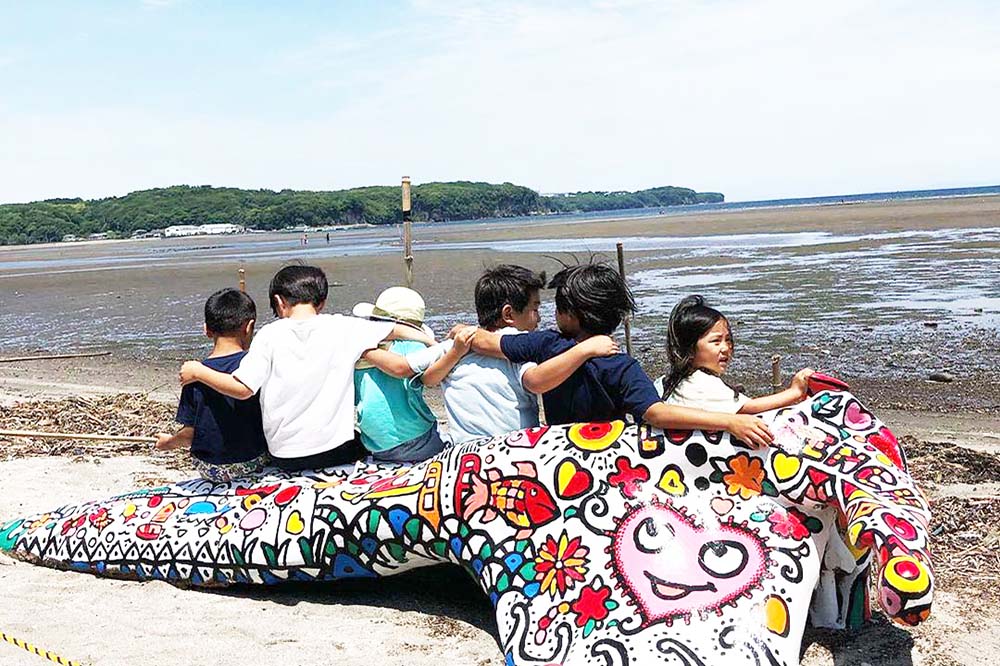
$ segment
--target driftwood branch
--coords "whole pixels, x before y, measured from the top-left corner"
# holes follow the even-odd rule
[[[32,361],[42,360],[80,358],[101,357],[111,355],[109,350],[104,352],[81,353],[67,354],[54,354],[16,357],[0,358],[0,363]]]
[[[154,443],[158,440],[154,437],[105,435],[97,434],[62,433],[53,432],[22,430],[0,430],[0,436],[5,437],[23,437],[56,439],[100,441]]]

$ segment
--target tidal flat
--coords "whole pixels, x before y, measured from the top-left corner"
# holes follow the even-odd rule
[[[755,393],[769,389],[771,355],[780,354],[784,380],[799,367],[810,366],[843,376],[875,407],[993,412],[1000,411],[1000,197],[963,198],[697,213],[637,219],[602,220],[543,217],[532,220],[414,225],[414,286],[426,299],[429,324],[441,335],[458,322],[474,323],[473,285],[485,266],[510,261],[553,275],[562,265],[593,258],[615,262],[615,242],[624,243],[628,278],[640,307],[632,322],[633,351],[652,377],[664,371],[665,322],[672,306],[685,294],[700,293],[730,317],[738,347],[730,378]],[[205,353],[207,340],[201,335],[203,300],[218,288],[237,285],[239,268],[245,269],[247,288],[258,304],[260,326],[273,319],[267,305],[268,281],[287,262],[307,262],[323,267],[332,283],[327,311],[347,313],[356,302],[373,300],[382,289],[403,282],[401,227],[336,231],[327,236],[286,233],[0,247],[0,356],[48,352],[113,351],[112,357],[92,361],[0,365],[0,376],[73,383],[95,374],[144,390],[169,382],[178,361]],[[553,293],[543,292],[543,326],[554,325]],[[926,381],[931,372],[949,372],[956,380],[945,385]]]

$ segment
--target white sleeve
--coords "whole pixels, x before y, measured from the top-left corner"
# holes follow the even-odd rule
[[[272,337],[264,326],[254,337],[247,353],[241,361],[237,369],[232,373],[234,377],[255,393],[259,391],[270,374],[272,357],[270,339]]]
[[[354,317],[344,316],[343,320],[347,328],[343,339],[336,340],[334,344],[344,344],[352,354],[355,362],[361,357],[364,352],[375,348],[391,334],[394,326],[392,322],[373,321]]]
[[[697,371],[680,383],[668,399],[668,403],[689,407],[702,409],[707,411],[736,414],[749,399],[746,395],[736,393],[718,377],[709,374],[701,371]]]
[[[527,362],[519,364],[514,364],[517,374],[519,382],[523,389],[524,376],[527,371],[537,366],[539,364],[532,362]]]
[[[412,371],[418,374],[425,372],[428,368],[441,358],[453,348],[454,344],[454,340],[446,340],[442,342],[410,353],[405,356]]]

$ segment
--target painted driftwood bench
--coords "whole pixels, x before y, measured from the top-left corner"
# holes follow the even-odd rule
[[[192,480],[53,510],[2,524],[0,548],[13,557],[48,566],[122,578],[198,586],[376,577],[443,562],[459,564],[477,580],[495,608],[501,646],[509,664],[645,664],[656,660],[677,664],[796,664],[812,596],[818,587],[820,624],[856,624],[867,616],[869,562],[881,608],[896,622],[915,625],[929,615],[934,581],[927,543],[928,505],[905,470],[904,457],[892,434],[848,392],[826,391],[797,406],[765,415],[776,435],[775,447],[756,452],[722,433],[663,432],[616,422],[537,428],[450,448],[435,458],[411,467],[361,466],[295,475],[275,474],[229,484]]]

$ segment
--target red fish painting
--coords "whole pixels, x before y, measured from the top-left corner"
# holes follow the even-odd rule
[[[519,528],[515,535],[518,540],[528,538],[536,528],[554,520],[560,513],[551,494],[537,479],[537,471],[532,463],[517,463],[518,475],[504,477],[497,469],[487,470],[485,482],[480,476],[472,476],[471,491],[465,502],[463,517],[466,521],[478,511],[483,510],[482,522],[487,523],[500,516],[511,526]]]

